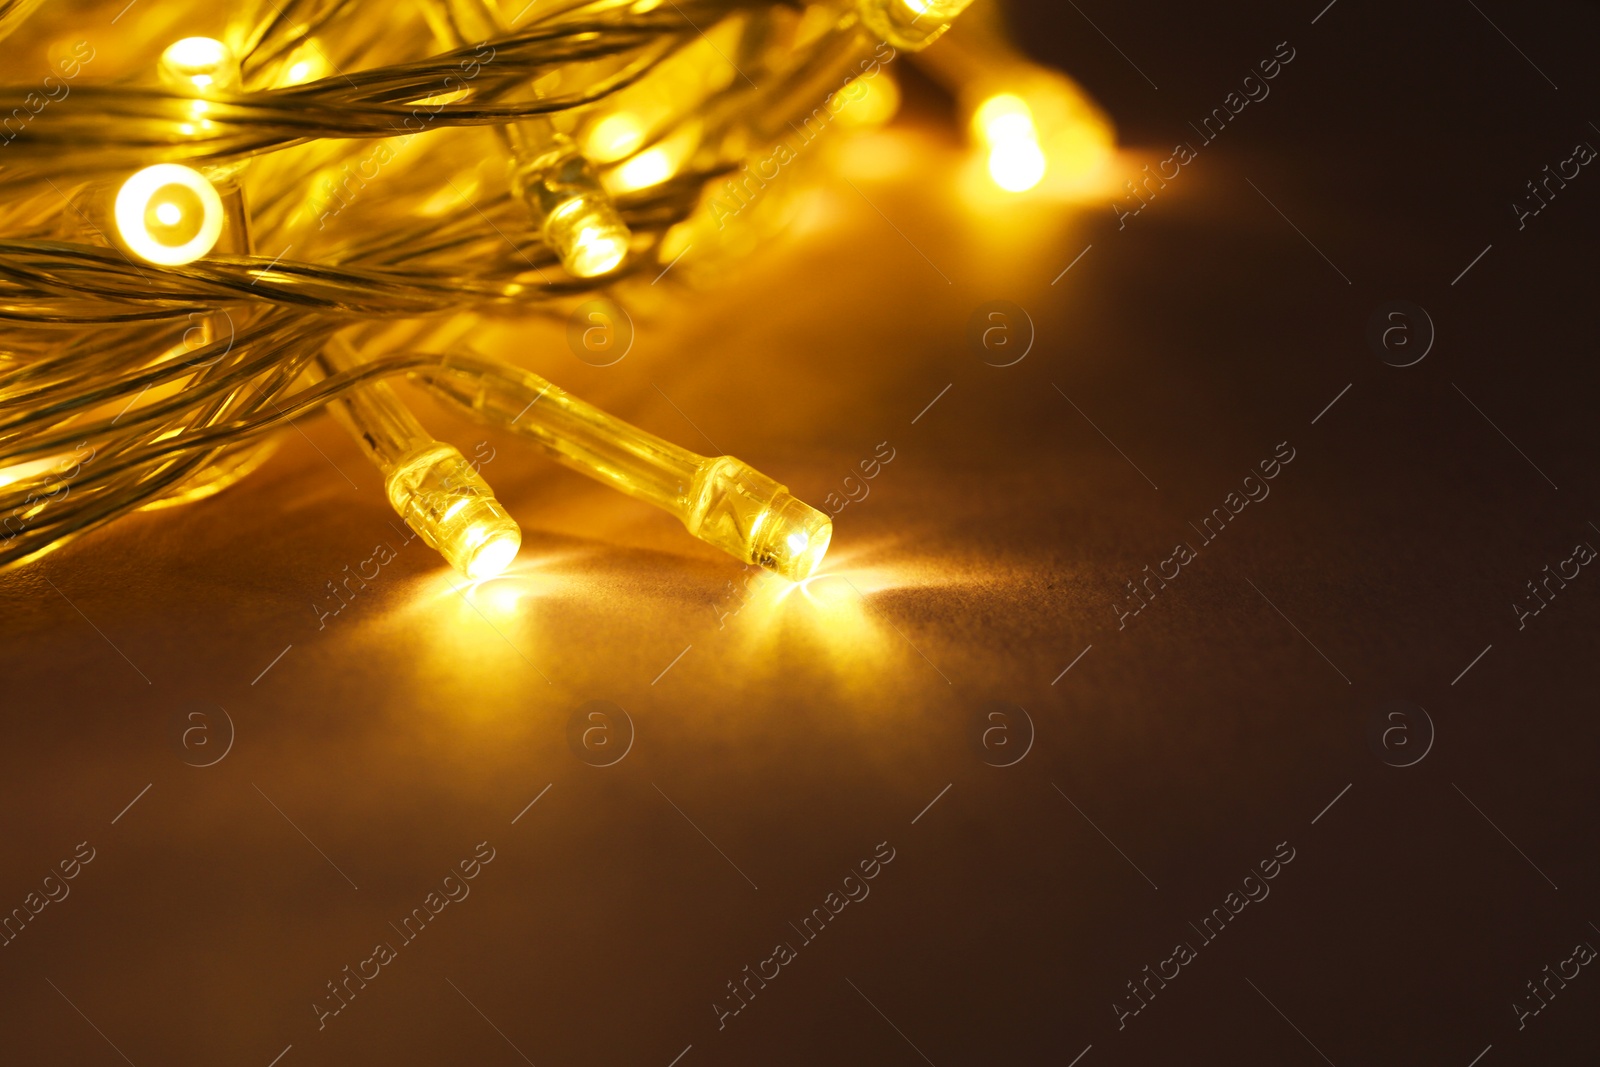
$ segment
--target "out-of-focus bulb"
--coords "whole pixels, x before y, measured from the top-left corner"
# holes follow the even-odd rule
[[[982,140],[991,142],[998,137],[1014,135],[1025,128],[1031,134],[1034,125],[1031,109],[1026,101],[1017,93],[1003,92],[988,97],[974,110],[971,122],[974,135]]]
[[[1023,98],[1013,93],[999,93],[987,99],[974,110],[972,121],[974,133],[988,151],[988,171],[996,185],[1009,192],[1024,192],[1037,186],[1044,176],[1048,166],[1031,109]]]
[[[224,211],[220,196],[210,181],[194,169],[178,164],[158,164],[136,172],[123,183],[115,199],[114,216],[118,237],[132,253],[151,263],[166,266],[182,265],[203,257],[214,248],[222,231]]]
[[[1049,174],[1052,188],[1084,185],[1104,170],[1115,148],[1115,135],[1108,120],[1074,83],[1054,72],[1038,69],[1008,70],[967,98],[977,102],[971,109],[970,124],[973,138],[984,151],[990,177],[999,188],[1014,193],[1032,189]]]
[[[606,187],[615,192],[629,192],[659,184],[672,176],[674,167],[671,157],[663,148],[656,147],[646,151],[621,164],[607,176]]]
[[[926,47],[948,30],[951,24],[973,0],[858,0],[858,10],[863,23],[868,29],[896,47],[911,50]]]
[[[901,94],[897,83],[889,73],[880,69],[874,76],[859,78],[842,91],[847,102],[837,115],[839,122],[848,127],[866,129],[879,127],[890,121],[898,111],[901,103]]]
[[[603,118],[592,127],[584,139],[584,152],[587,157],[599,163],[608,163],[623,159],[635,152],[643,143],[647,131],[640,119],[630,112],[620,111]]]
[[[167,85],[203,95],[214,92],[229,92],[237,90],[242,85],[239,62],[227,45],[220,41],[205,37],[189,37],[177,41],[167,47],[162,54],[159,66],[161,78]]]
[[[1030,139],[998,143],[989,150],[988,168],[991,178],[1003,190],[1015,193],[1024,192],[1037,186],[1046,173],[1047,163],[1043,151],[1036,141]]]

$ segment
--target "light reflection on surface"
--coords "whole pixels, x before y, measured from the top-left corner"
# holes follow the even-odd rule
[[[511,621],[533,609],[538,601],[549,597],[569,595],[581,581],[574,573],[573,564],[592,557],[594,552],[580,551],[539,555],[523,551],[507,569],[495,576],[476,581],[467,580],[457,573],[444,571],[430,579],[423,599],[431,609],[454,603],[466,618],[484,618],[496,624]]]
[[[892,665],[920,655],[902,631],[897,629],[883,600],[887,595],[956,584],[948,575],[935,575],[906,562],[865,562],[895,558],[888,544],[855,546],[830,556],[821,572],[797,584],[766,573],[748,583],[748,593],[740,600],[737,587],[720,609],[725,639],[742,671],[765,673],[800,664],[812,671],[824,673],[853,688],[868,687]]]
[[[571,631],[560,618],[571,611],[570,605],[588,603],[600,595],[599,584],[590,577],[595,549],[540,554],[524,551],[503,574],[473,583],[443,565],[420,577],[394,612],[395,633],[406,634],[405,669],[420,691],[456,693],[458,697],[437,706],[441,723],[463,718],[500,723],[509,731],[555,690],[547,688],[567,680],[557,665],[573,652]]]

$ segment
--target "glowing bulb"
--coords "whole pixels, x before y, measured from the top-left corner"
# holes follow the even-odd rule
[[[550,214],[545,227],[545,241],[558,254],[566,270],[576,278],[591,278],[606,274],[616,269],[628,255],[631,234],[609,199],[580,196],[567,201]]]
[[[847,126],[857,128],[874,128],[884,125],[899,111],[901,94],[897,83],[891,75],[881,70],[875,76],[858,78],[844,92],[847,102],[837,116],[839,121]]]
[[[591,227],[584,230],[572,258],[573,272],[578,277],[595,277],[609,273],[620,265],[626,256],[629,248],[627,240],[614,233]]]
[[[657,147],[640,154],[620,165],[609,176],[607,187],[617,192],[627,192],[649,187],[660,183],[671,177],[675,168],[671,157],[664,149]]]
[[[466,576],[473,581],[480,581],[495,577],[504,572],[519,553],[521,539],[520,530],[514,526],[509,529],[497,527],[475,527],[469,531],[469,539],[476,541],[479,546],[472,553],[466,567]]]
[[[828,516],[785,493],[775,499],[763,518],[774,527],[773,534],[764,540],[768,547],[765,555],[758,549],[755,562],[791,581],[799,582],[810,578],[820,565],[831,543],[832,523]]]
[[[896,47],[915,50],[925,47],[947,31],[955,18],[970,5],[971,0],[858,0],[858,9],[862,22],[868,29]]]
[[[1034,126],[1032,111],[1025,99],[1014,93],[1007,92],[995,94],[986,99],[974,110],[971,123],[975,136],[989,144],[1007,136],[1014,136],[1025,128],[1031,137]]]
[[[392,506],[429,546],[435,548],[454,568],[474,582],[501,574],[520,551],[521,529],[504,511],[488,486],[456,448],[439,442],[431,442],[399,462],[386,476],[385,489]]]
[[[812,576],[831,546],[832,518],[796,498],[782,485],[733,456],[704,457],[649,434],[567,394],[535,374],[507,368],[487,375],[480,367],[447,364],[426,378],[436,391],[478,419],[538,441],[560,461],[623,492],[669,511],[697,538],[740,559],[797,582]]]
[[[1031,189],[1040,183],[1048,167],[1031,108],[1023,98],[1013,93],[1000,93],[988,98],[973,111],[972,124],[975,134],[988,148],[988,170],[993,181],[1003,190],[1016,193]]]
[[[997,144],[990,150],[988,165],[990,176],[1001,189],[1016,194],[1036,187],[1046,174],[1047,165],[1044,153],[1035,140],[1016,140]]]
[[[177,164],[158,164],[136,172],[123,183],[115,199],[114,216],[118,236],[132,253],[151,263],[170,267],[189,263],[209,253],[222,233],[224,212],[222,202],[213,184],[196,170]]]
[[[230,91],[238,89],[241,83],[239,63],[231,50],[221,41],[205,37],[189,37],[177,41],[167,47],[162,54],[159,67],[162,80],[170,86],[204,92],[212,90]]]
[[[566,271],[575,278],[592,278],[614,271],[628,256],[632,234],[601,184],[594,166],[568,133],[548,115],[535,115],[499,129],[499,137],[512,152],[511,185],[516,195],[526,203],[547,247],[557,255]],[[494,38],[508,31],[510,23],[494,0],[430,0],[429,9],[436,13],[435,32],[457,45]],[[530,88],[541,97],[553,91],[563,77],[559,71],[550,70],[530,81]],[[472,92],[464,84],[455,94]]]
[[[607,163],[625,158],[637,150],[644,141],[646,130],[638,118],[630,112],[617,112],[603,118],[590,130],[585,140],[585,155],[598,162]]]

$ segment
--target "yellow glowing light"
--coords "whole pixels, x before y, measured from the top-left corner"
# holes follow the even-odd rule
[[[973,0],[857,0],[858,10],[863,23],[873,33],[897,47],[915,50],[926,47],[948,30],[951,23]]]
[[[175,42],[165,49],[160,59],[160,70],[163,80],[174,86],[188,86],[199,91],[237,89],[240,82],[238,62],[231,50],[222,42],[208,37],[188,37]]]
[[[733,456],[705,457],[660,439],[565,393],[534,373],[500,374],[491,380],[469,370],[447,367],[428,378],[435,390],[485,422],[537,440],[560,461],[623,492],[663,508],[678,517],[692,535],[736,557],[795,582],[811,577],[828,551],[832,535],[832,518],[794,497],[787,488]]]
[[[661,183],[672,176],[675,166],[671,157],[665,149],[657,147],[640,154],[622,164],[611,173],[607,186],[617,192],[634,191]]]
[[[521,540],[520,530],[514,525],[508,527],[475,527],[469,531],[469,540],[477,540],[478,546],[472,553],[465,567],[466,576],[473,581],[480,581],[495,577],[504,572],[519,552]]]
[[[455,447],[427,439],[425,433],[406,412],[406,422],[414,427],[415,439],[428,442],[389,469],[385,481],[385,491],[396,512],[431,547],[437,550],[454,568],[474,582],[500,575],[516,556],[521,544],[521,530],[503,509],[490,488]],[[346,415],[362,406],[381,405],[397,411],[398,399],[380,383],[347,400]]]
[[[993,181],[1003,190],[1019,193],[1033,188],[1041,182],[1049,166],[1040,141],[1032,110],[1023,98],[1013,93],[999,93],[987,99],[975,109],[972,119],[973,129],[980,141],[988,146],[988,170]]]
[[[975,136],[988,143],[993,143],[999,137],[1016,134],[1023,126],[1030,131],[1034,128],[1032,111],[1027,102],[1019,95],[1007,92],[994,95],[985,100],[974,110],[971,122]]]
[[[579,278],[597,277],[609,273],[620,265],[629,251],[629,242],[626,237],[599,227],[588,227],[582,231],[576,248],[570,259],[572,273]]]
[[[637,150],[643,142],[646,132],[645,125],[631,112],[617,112],[602,119],[590,130],[585,140],[585,152],[588,157],[600,163],[608,163],[623,159]]]
[[[859,78],[842,92],[847,102],[837,115],[838,121],[851,128],[875,128],[883,125],[892,119],[898,111],[901,103],[901,92],[895,79],[886,72],[880,71],[876,76]]]
[[[1047,164],[1044,152],[1035,140],[1016,140],[997,144],[989,151],[988,168],[990,176],[1001,189],[1015,193],[1024,192],[1038,185],[1046,173]]]
[[[123,183],[115,199],[114,216],[118,235],[130,251],[150,263],[167,266],[183,265],[211,252],[222,232],[224,208],[215,187],[201,173],[180,164],[158,164],[136,172]]]
[[[599,277],[616,269],[627,256],[631,243],[631,233],[608,196],[584,193],[562,202],[549,213],[544,226],[544,241],[559,256],[567,272],[577,278]]]
[[[197,36],[181,39],[168,46],[162,57],[178,66],[197,68],[213,67],[223,62],[230,54],[226,45],[215,39]]]
[[[971,87],[963,99],[969,111],[971,136],[980,149],[987,174],[983,184],[1016,194],[1042,184],[1054,195],[1082,196],[1098,190],[1114,153],[1116,138],[1109,120],[1075,83],[1058,73],[1030,65],[1018,65]]]

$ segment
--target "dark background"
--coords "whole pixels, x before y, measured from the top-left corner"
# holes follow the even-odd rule
[[[494,449],[486,474],[528,534],[514,575],[465,594],[415,545],[321,631],[312,602],[393,533],[375,475],[328,420],[309,421],[250,482],[202,505],[137,516],[0,579],[6,621],[0,909],[15,907],[82,840],[97,857],[0,955],[0,1041],[4,1062],[626,1064],[1017,1063],[1592,1064],[1600,977],[1588,966],[1520,1029],[1512,1004],[1581,942],[1600,945],[1595,823],[1600,577],[1587,567],[1520,631],[1512,604],[1581,542],[1597,543],[1593,264],[1600,176],[1587,168],[1520,232],[1510,204],[1580,141],[1597,145],[1593,6],[1363,2],[1137,6],[1018,4],[1019,39],[1084,82],[1120,125],[1125,177],[1158,159],[1282,40],[1296,60],[1124,230],[1104,198],[975,209],[957,191],[966,154],[930,85],[914,82],[883,167],[832,159],[857,189],[820,175],[819,211],[721,287],[641,308],[637,349],[614,368],[585,367],[551,334],[512,352],[576,393],[690,447],[738,454],[818,503],[885,439],[897,457],[840,517],[826,577],[786,596],[761,583],[738,612],[743,573],[664,517],[420,403],[441,436]],[[309,1005],[485,839],[497,857],[324,1031]],[[710,1006],[882,841],[895,860],[723,1030]],[[1028,310],[1038,341],[1022,363],[997,369],[966,338],[974,313],[999,298]],[[1416,366],[1388,366],[1366,337],[1372,315],[1396,299],[1426,308],[1438,339]],[[595,699],[627,709],[634,746],[610,768],[567,738],[575,710]],[[1284,440],[1296,458],[1211,546],[1189,531]],[[1211,945],[1190,930],[1283,841],[1296,857]],[[1182,539],[1199,557],[1120,631],[1113,605]],[[1199,956],[1120,1030],[1113,1002],[1183,939]],[[191,709],[237,729],[227,757],[204,769],[173,739]],[[983,748],[989,701],[1026,709],[1037,735],[1021,762],[1022,718]],[[1392,700],[1427,709],[1405,721],[1404,746],[1374,742]]]

